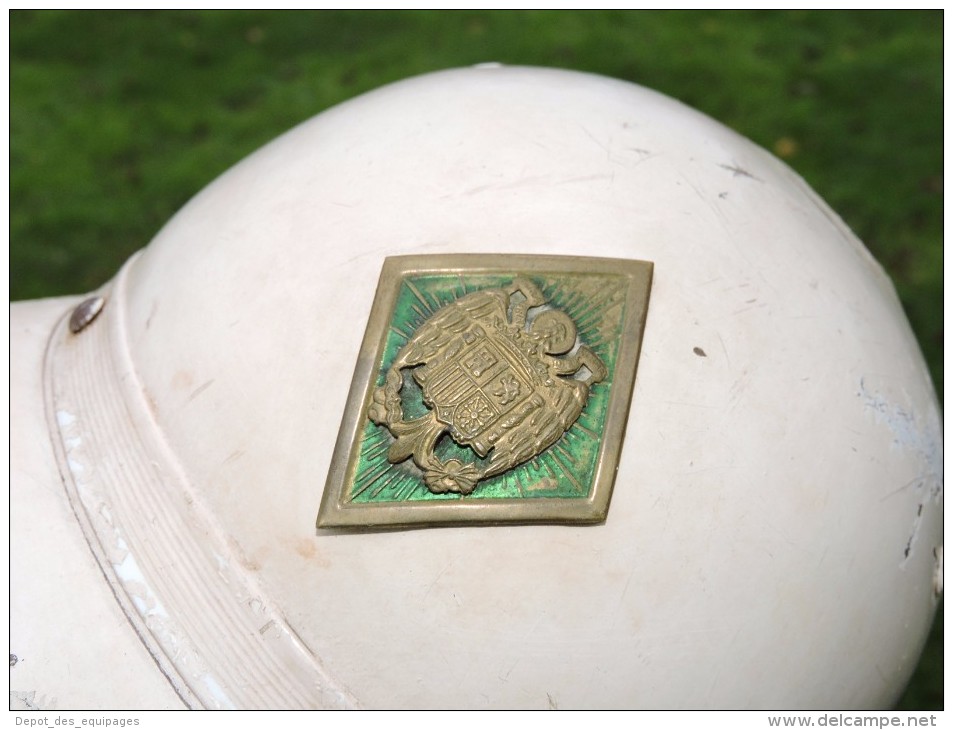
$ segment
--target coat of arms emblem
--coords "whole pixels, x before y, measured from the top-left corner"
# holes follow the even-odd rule
[[[378,527],[465,522],[598,522],[605,519],[626,423],[648,302],[652,264],[641,261],[571,257],[503,255],[399,256],[386,259],[367,327],[318,518],[319,527]]]
[[[396,439],[387,452],[388,460],[394,464],[411,457],[422,472],[430,492],[471,494],[481,479],[492,477],[534,457],[555,443],[579,416],[586,403],[591,385],[602,381],[607,373],[606,367],[587,345],[578,342],[576,325],[568,315],[554,308],[543,309],[530,319],[528,313],[549,304],[537,286],[526,277],[518,276],[508,286],[471,293],[441,308],[427,320],[400,351],[387,373],[385,385],[375,389],[368,416],[376,423],[387,427]],[[425,415],[409,420],[404,419],[400,393],[404,383],[404,370],[410,371],[430,409]],[[447,430],[461,446],[467,446],[488,463],[481,466],[454,458],[443,461],[433,452],[437,441]]]

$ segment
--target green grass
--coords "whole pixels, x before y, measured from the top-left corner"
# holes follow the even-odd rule
[[[662,91],[704,111],[786,159],[845,219],[891,274],[942,397],[942,28],[943,12],[753,12],[517,11],[125,12],[16,11],[10,13],[10,287],[13,300],[87,291],[101,284],[189,198],[214,177],[277,134],[333,104],[390,81],[437,69],[487,61],[575,68],[633,81]],[[942,646],[934,639],[901,708],[942,707]]]

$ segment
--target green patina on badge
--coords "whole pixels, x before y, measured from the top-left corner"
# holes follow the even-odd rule
[[[385,263],[317,523],[323,527],[365,527],[458,522],[591,522],[604,520],[631,394],[651,278],[651,264],[646,262],[560,257],[494,256],[393,257]]]

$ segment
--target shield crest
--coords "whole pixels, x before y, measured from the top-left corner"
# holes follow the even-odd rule
[[[437,419],[448,426],[455,441],[472,448],[483,458],[487,455],[490,446],[482,437],[492,432],[511,413],[533,394],[532,373],[511,353],[509,358],[504,355],[505,345],[500,336],[495,337],[479,328],[468,342],[463,342],[457,357],[444,359],[435,367],[424,366],[413,371],[415,379],[422,388],[425,403],[434,409]]]
[[[517,276],[505,287],[471,293],[437,310],[416,332],[398,354],[383,386],[376,391],[367,415],[374,422],[388,428],[396,439],[387,452],[392,464],[412,457],[432,492],[470,494],[480,480],[499,474],[533,457],[552,445],[575,422],[585,405],[591,385],[601,382],[608,372],[603,362],[578,337],[576,326],[568,315],[552,308],[542,309],[548,302],[538,287],[528,277]],[[409,421],[404,419],[400,393],[403,369],[411,369],[430,411],[424,416]],[[487,465],[444,461],[434,452],[438,440],[447,429],[458,444],[472,448],[480,458],[490,457]],[[560,377],[578,374],[585,367],[586,377]]]

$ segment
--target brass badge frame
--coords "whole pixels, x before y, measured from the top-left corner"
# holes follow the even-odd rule
[[[651,261],[559,256],[449,254],[389,257],[385,260],[351,386],[317,519],[318,528],[378,528],[457,524],[546,523],[600,523],[606,518],[625,431],[645,324],[653,270]]]

